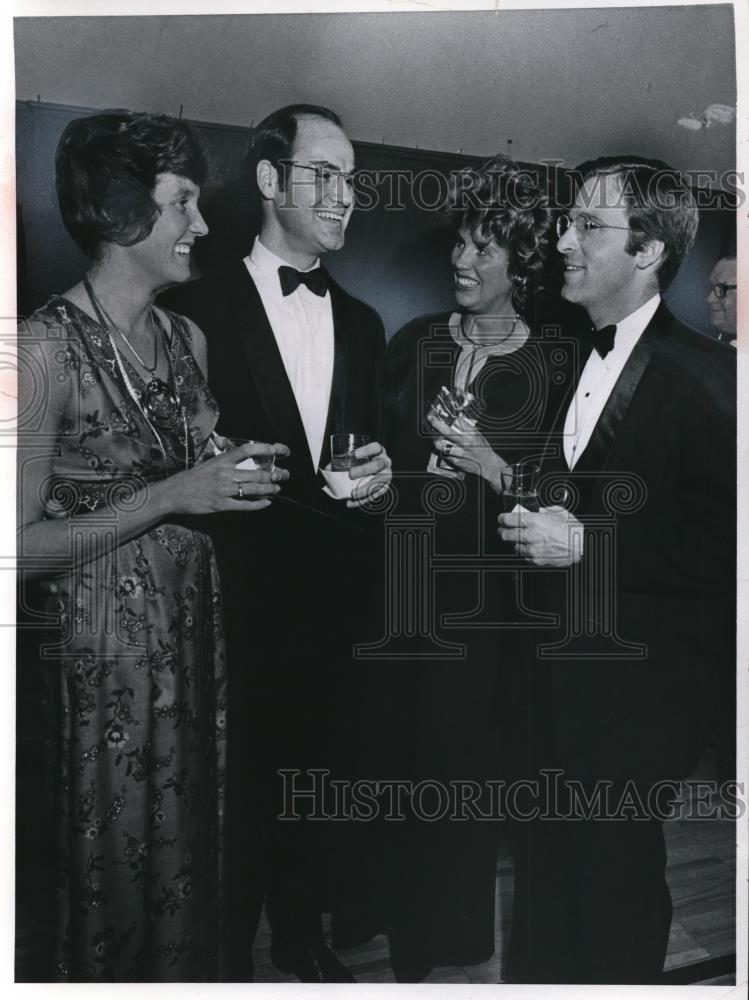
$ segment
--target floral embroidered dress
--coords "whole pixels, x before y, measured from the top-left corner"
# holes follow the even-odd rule
[[[45,488],[47,516],[85,513],[99,528],[94,540],[77,541],[71,520],[71,545],[98,545],[100,555],[56,581],[60,626],[42,650],[45,674],[52,682],[54,777],[59,820],[56,978],[73,981],[208,981],[217,979],[225,702],[225,670],[219,582],[210,538],[188,523],[163,523],[119,547],[106,544],[117,533],[117,511],[140,501],[133,488],[158,480],[200,460],[217,418],[217,407],[191,351],[189,328],[183,318],[170,314],[173,382],[182,412],[175,428],[154,434],[127,386],[141,396],[147,387],[134,368],[115,356],[108,331],[67,300],[55,297],[36,316],[60,342],[58,379],[66,391],[51,480]]]

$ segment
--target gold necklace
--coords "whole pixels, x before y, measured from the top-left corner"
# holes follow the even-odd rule
[[[185,469],[189,469],[189,435],[186,412],[177,393],[175,360],[168,349],[165,351],[174,388],[156,376],[146,384],[142,394],[137,392],[127,372],[120,353],[114,342],[110,325],[105,321],[103,308],[94,293],[87,275],[83,279],[84,287],[100,324],[106,331],[110,346],[123,382],[129,394],[155,438],[162,456],[165,472],[168,473],[168,462],[166,446],[157,429],[174,431],[178,422],[182,422],[185,462]],[[159,320],[162,334],[165,338],[165,332]],[[116,324],[112,324],[116,329],[123,336]],[[129,347],[128,339],[123,337]]]
[[[153,315],[154,311],[152,306],[149,306],[148,315],[150,323],[154,345],[154,356],[153,365],[149,367],[144,361],[131,343],[129,339],[125,334],[105,311],[104,314],[127,346],[142,368],[150,374],[154,374],[158,365],[158,339]]]
[[[507,334],[501,340],[491,341],[485,343],[480,340],[475,340],[468,334],[465,321],[467,314],[462,314],[460,320],[460,326],[463,337],[476,348],[489,347],[496,346],[503,343],[512,337],[520,320],[520,316],[516,313],[513,319],[512,325]]]
[[[465,379],[466,390],[470,385],[473,379],[474,368],[480,357],[484,359],[488,356],[508,354],[523,345],[528,334],[528,329],[520,316],[516,312],[510,331],[501,340],[484,343],[469,336],[465,326],[466,314],[460,314],[460,332],[463,339],[472,346],[466,350],[470,353],[467,359],[467,373]],[[519,323],[522,324],[525,335],[521,341],[519,337],[514,336]],[[515,343],[518,339],[521,343]],[[464,362],[463,371],[466,366]]]
[[[148,313],[154,346],[154,360],[152,366],[148,366],[137,351],[125,333],[112,318],[94,293],[87,274],[83,280],[85,288],[92,305],[97,313],[97,316],[108,329],[114,329],[143,369],[150,374],[154,374],[158,365],[158,339],[153,314],[153,306],[149,306]]]

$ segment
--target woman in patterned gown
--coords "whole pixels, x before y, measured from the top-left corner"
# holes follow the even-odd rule
[[[205,378],[205,338],[190,321],[152,305],[158,289],[190,278],[190,248],[208,230],[197,205],[208,162],[197,135],[189,124],[163,116],[115,112],[75,120],[67,126],[58,146],[56,168],[58,196],[65,226],[92,263],[83,280],[36,312],[21,329],[19,393],[20,559],[28,574],[43,579],[60,623],[39,647],[53,713],[52,746],[57,843],[54,979],[74,981],[209,981],[218,979],[225,688],[221,600],[212,546],[194,515],[230,510],[255,511],[269,504],[286,472],[236,469],[237,461],[253,455],[287,452],[283,445],[246,445],[221,453],[226,443],[213,434],[218,412]]]

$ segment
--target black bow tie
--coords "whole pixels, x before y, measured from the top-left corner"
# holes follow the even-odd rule
[[[598,330],[591,329],[586,339],[590,344],[598,353],[602,359],[614,348],[615,338],[617,328],[616,325],[608,325]]]
[[[301,272],[289,266],[279,266],[278,271],[283,296],[287,296],[296,290],[300,284],[306,285],[310,291],[319,296],[325,296],[327,289],[327,277],[323,269],[319,267],[310,271]]]

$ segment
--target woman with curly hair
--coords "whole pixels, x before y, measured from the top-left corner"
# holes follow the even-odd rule
[[[90,261],[85,277],[62,295],[56,295],[23,325],[19,340],[19,560],[26,576],[41,580],[58,621],[39,648],[43,671],[51,692],[54,806],[57,841],[53,969],[38,969],[39,978],[90,982],[218,980],[225,701],[224,647],[220,592],[212,543],[195,516],[224,511],[248,512],[268,506],[286,472],[237,467],[244,458],[288,452],[283,445],[245,445],[219,453],[227,443],[212,434],[219,414],[205,377],[206,343],[201,331],[185,318],[153,305],[158,290],[189,279],[192,246],[208,232],[197,203],[208,165],[199,137],[188,123],[163,116],[116,111],[73,120],[65,129],[56,152],[57,189],[64,225]]]
[[[544,272],[551,215],[544,195],[531,174],[505,158],[497,157],[452,177],[446,208],[456,228],[451,260],[456,310],[415,320],[398,332],[389,345],[385,369],[387,450],[392,457],[399,512],[428,520],[433,531],[431,552],[442,559],[442,568],[422,590],[433,595],[430,628],[416,662],[403,664],[402,726],[412,779],[449,787],[451,781],[474,781],[481,790],[473,809],[492,812],[485,782],[500,777],[501,708],[510,659],[511,622],[523,618],[511,565],[513,552],[497,539],[497,515],[502,512],[503,475],[509,463],[539,453],[549,421],[547,348],[537,322],[538,295]],[[498,823],[471,818],[471,809],[461,818],[443,817],[433,823],[415,815],[398,828],[388,921],[392,962],[398,981],[419,981],[435,966],[476,964],[490,959],[495,947],[495,888]],[[468,411],[454,423],[445,423],[430,405],[443,390],[471,400]],[[439,808],[437,799],[426,804],[421,797],[422,812]],[[452,616],[449,631],[442,632],[444,615]]]

